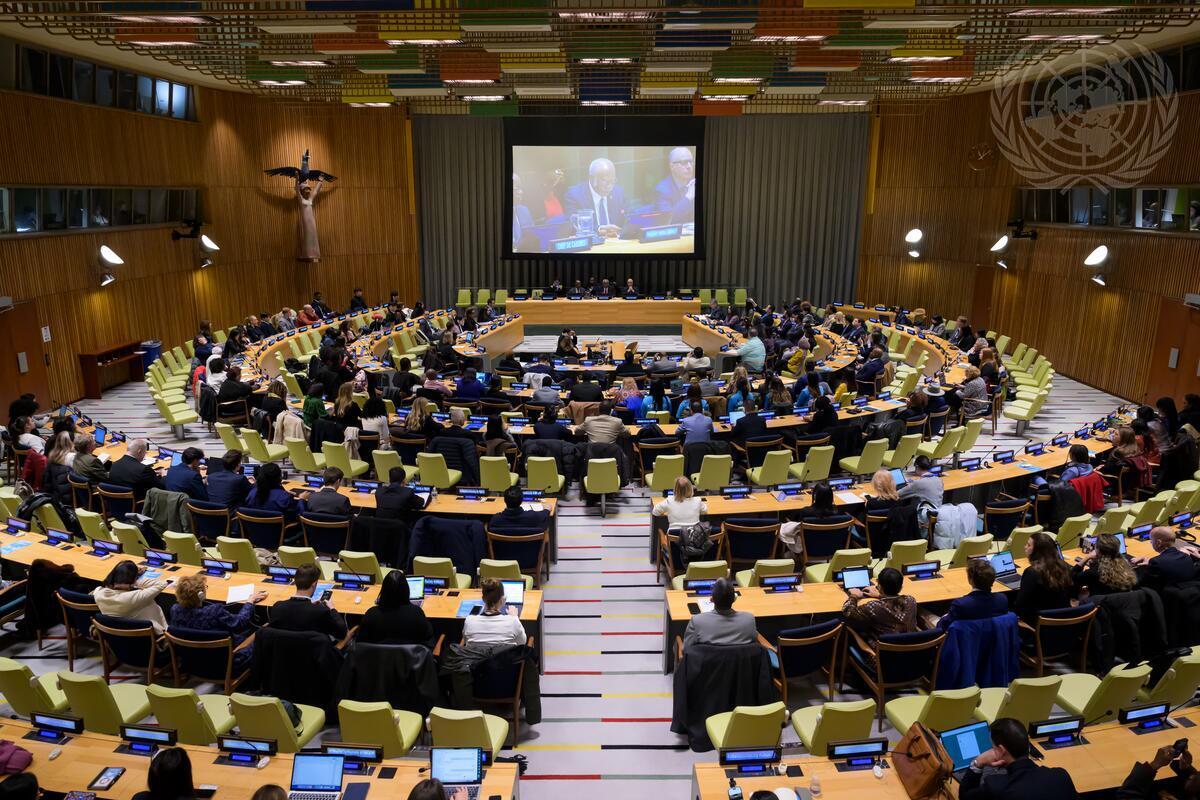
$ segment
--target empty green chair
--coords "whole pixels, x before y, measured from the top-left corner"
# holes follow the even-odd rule
[[[396,467],[402,467],[404,471],[404,478],[402,482],[406,483],[417,475],[418,470],[415,466],[403,464],[397,451],[389,449],[375,449],[372,453],[372,457],[377,480],[385,482],[389,481],[391,470]]]
[[[980,693],[980,702],[974,713],[975,719],[991,723],[1002,717],[1010,717],[1026,725],[1049,718],[1061,684],[1061,676],[1053,675],[1035,678],[1018,678],[1007,687],[983,688]]]
[[[729,569],[727,561],[722,560],[712,561],[693,561],[688,563],[686,571],[683,575],[676,575],[672,581],[672,588],[676,590],[683,590],[684,581],[713,578],[727,578]]]
[[[735,573],[735,579],[738,586],[743,587],[755,587],[761,585],[761,579],[767,577],[792,574],[795,570],[795,562],[790,558],[783,558],[779,559],[758,559],[751,569],[740,570]]]
[[[750,467],[747,472],[752,484],[759,486],[769,486],[787,482],[792,458],[791,452],[786,450],[778,450],[765,453],[762,465],[758,467]]]
[[[509,460],[502,456],[495,456],[489,457],[485,456],[479,458],[480,482],[481,486],[491,492],[501,493],[517,484],[519,477],[516,473],[509,470]]]
[[[326,463],[324,455],[314,454],[308,447],[304,440],[295,438],[286,438],[285,443],[292,465],[298,470],[311,473],[323,471]]]
[[[480,711],[456,710],[434,706],[427,719],[433,747],[479,747],[494,755],[500,752],[509,733],[509,722],[503,718]]]
[[[883,461],[883,466],[889,469],[899,468],[903,469],[907,467],[915,457],[919,446],[922,442],[922,437],[921,433],[917,433],[902,436],[899,441],[895,450],[888,450],[885,454]]]
[[[849,567],[862,566],[869,566],[871,559],[871,550],[867,548],[838,549],[828,562],[807,566],[804,573],[804,582],[825,582],[832,581],[835,574]]]
[[[110,524],[110,528],[122,546],[124,554],[140,557],[145,557],[145,550],[148,545],[141,532],[136,526],[113,519]]]
[[[133,724],[145,718],[151,712],[146,686],[128,683],[109,685],[99,675],[84,675],[63,670],[58,675],[60,686],[66,697],[72,715],[83,718],[85,729],[92,732],[116,736],[120,734],[121,725]]]
[[[664,492],[673,490],[676,479],[684,475],[685,463],[685,458],[682,454],[670,455],[656,455],[653,464],[653,471],[645,473],[646,487],[656,492]]]
[[[944,459],[952,456],[958,443],[961,439],[965,429],[961,426],[946,431],[936,440],[921,443],[917,449],[917,454],[926,456],[934,460]]]
[[[250,428],[243,428],[241,434],[246,443],[247,449],[251,457],[260,462],[265,463],[284,460],[288,455],[289,451],[287,445],[266,444],[258,432]]]
[[[712,492],[718,492],[723,488],[730,485],[733,464],[731,455],[709,455],[703,457],[700,472],[689,476],[697,491]]]
[[[1091,514],[1084,514],[1066,518],[1060,526],[1057,535],[1058,544],[1063,551],[1078,547],[1081,538],[1091,521]]]
[[[899,697],[887,702],[884,709],[886,717],[897,731],[907,731],[914,722],[921,722],[934,731],[942,731],[968,724],[974,721],[974,712],[980,702],[980,688],[973,686],[960,689],[936,690],[927,695],[912,695]]]
[[[152,398],[162,417],[171,427],[176,438],[181,439],[186,438],[186,425],[199,421],[199,416],[196,412],[185,405],[169,405],[161,396],[154,394]]]
[[[1181,706],[1193,699],[1200,681],[1200,654],[1193,649],[1191,653],[1177,657],[1156,685],[1149,689],[1143,688],[1138,690],[1138,701],[1146,703],[1168,703],[1172,706]]]
[[[342,471],[344,477],[348,479],[363,475],[369,470],[369,463],[356,459],[351,459],[344,445],[340,443],[328,442],[322,442],[322,452],[325,458],[326,468],[336,467]]]
[[[478,289],[476,295],[476,304],[481,306],[485,305],[492,295],[491,290],[489,289]]]
[[[243,438],[238,436],[233,427],[226,423],[218,423],[215,424],[216,430],[223,444],[227,450],[236,450],[243,453],[247,452],[248,448]]]
[[[400,758],[407,755],[420,736],[423,721],[420,715],[410,711],[393,709],[387,702],[363,702],[343,699],[338,705],[340,736],[342,741],[382,746],[384,758]]]
[[[758,706],[737,706],[731,711],[708,716],[705,725],[709,738],[717,749],[752,747],[777,747],[780,742],[782,725],[787,721],[787,709],[782,701]]]
[[[698,299],[703,309],[707,309],[707,307],[710,303],[712,299],[712,290],[709,288],[700,288],[698,291]]]
[[[602,518],[606,516],[606,502],[608,494],[617,492],[621,489],[620,479],[615,458],[605,459],[588,459],[587,470],[583,478],[584,489],[588,494],[599,495],[600,499]]]
[[[902,571],[904,565],[925,561],[928,543],[926,539],[906,540],[893,542],[886,559],[875,567],[874,571],[876,575],[885,568],[890,567]]]
[[[728,290],[724,288],[719,288],[715,290],[715,297],[718,304],[722,306],[727,306],[730,304]]]
[[[843,458],[839,460],[839,468],[854,475],[870,475],[880,469],[889,443],[885,438],[867,441],[860,455]]]
[[[328,581],[333,579],[333,575],[338,565],[332,562],[319,559],[314,548],[310,547],[282,545],[276,550],[281,565],[290,568],[297,568],[303,564],[313,564],[321,571],[321,579]]]
[[[856,701],[832,702],[804,707],[796,710],[791,717],[791,725],[810,754],[822,758],[826,757],[829,743],[834,742],[865,739],[870,736],[870,729],[875,716],[876,706],[874,700],[866,699]]]
[[[789,468],[789,475],[795,480],[807,483],[819,482],[827,479],[831,471],[835,448],[830,445],[809,448],[806,455],[806,460],[802,462],[791,464]]]
[[[249,540],[242,538],[219,536],[217,540],[217,548],[222,559],[236,562],[238,572],[258,573],[262,572],[253,544]]]
[[[35,677],[29,667],[10,658],[0,658],[0,692],[15,714],[27,720],[33,712],[48,713],[57,713],[65,711],[69,701],[60,687],[57,672],[48,672]]]
[[[949,567],[958,568],[965,567],[969,559],[974,556],[988,555],[991,551],[994,538],[990,533],[962,539],[954,549],[944,549],[929,551],[926,555],[926,560],[938,560],[944,568]]]
[[[201,566],[201,558],[219,558],[219,552],[212,548],[203,548],[194,534],[165,531],[162,536],[167,550],[176,554],[180,563],[195,566]]]
[[[976,444],[984,423],[984,418],[981,418],[968,420],[963,427],[964,431],[954,446],[954,452],[956,457],[971,450]]]
[[[462,471],[448,468],[444,456],[440,453],[432,453],[422,452],[417,454],[417,463],[420,482],[441,490],[448,489],[458,484],[462,477]]]
[[[175,730],[180,743],[201,746],[216,745],[218,735],[228,734],[235,726],[235,719],[230,709],[229,697],[219,694],[198,695],[195,690],[188,688],[173,688],[152,684],[146,688],[150,707],[158,725]]]
[[[502,288],[496,290],[493,298],[495,306],[503,309],[506,305],[508,297],[508,291]]]
[[[494,578],[498,580],[523,581],[528,592],[534,589],[534,581],[533,576],[522,573],[520,562],[513,560],[501,560],[485,558],[480,561],[478,575],[480,582],[487,578]]]
[[[253,696],[241,693],[233,693],[229,699],[240,735],[254,738],[275,739],[279,753],[295,753],[307,745],[324,726],[326,717],[324,710],[314,706],[294,704],[295,709],[300,712],[301,720],[298,726],[293,725],[279,698]]]
[[[338,562],[343,570],[361,574],[369,574],[374,576],[376,585],[381,584],[385,576],[393,570],[381,566],[375,553],[368,551],[357,551],[343,550],[338,553]]]
[[[116,538],[105,524],[100,513],[77,508],[76,515],[84,535],[88,540],[97,539],[116,543]]]
[[[413,576],[436,577],[446,579],[448,584],[460,589],[470,588],[471,584],[471,576],[455,573],[453,562],[448,558],[418,556],[413,558],[413,568],[412,572]]]
[[[737,307],[741,308],[745,306],[747,301],[747,290],[744,288],[736,288],[734,291],[733,300],[733,304]]]
[[[459,288],[457,294],[455,306],[464,308],[471,305],[471,290],[468,288]]]
[[[1151,672],[1151,665],[1146,665],[1131,667],[1119,665],[1111,669],[1103,679],[1087,673],[1075,673],[1062,675],[1056,703],[1070,714],[1083,716],[1091,724],[1113,720],[1119,710],[1134,703]]]
[[[562,491],[565,484],[565,478],[557,472],[557,463],[553,457],[530,457],[525,459],[527,488],[532,489],[539,489],[548,494],[557,494]]]

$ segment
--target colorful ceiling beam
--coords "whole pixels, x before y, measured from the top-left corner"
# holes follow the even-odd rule
[[[446,83],[461,82],[498,81],[501,75],[501,60],[499,54],[489,53],[481,48],[441,49],[437,55],[441,79]]]

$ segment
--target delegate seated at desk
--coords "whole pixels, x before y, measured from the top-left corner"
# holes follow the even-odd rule
[[[294,596],[273,605],[269,610],[270,626],[276,629],[299,632],[315,632],[324,633],[339,641],[347,635],[347,627],[344,619],[328,602],[312,599],[320,576],[320,571],[315,564],[302,564],[297,569],[294,579],[295,592]]]
[[[505,509],[493,515],[488,522],[488,529],[495,533],[527,534],[538,531],[544,531],[549,527],[550,514],[547,510],[535,511],[522,510],[523,492],[520,486],[512,486],[504,492]]]
[[[684,651],[696,644],[727,645],[738,645],[755,644],[758,636],[754,617],[751,613],[732,610],[736,597],[734,584],[723,578],[714,583],[711,598],[714,610],[692,616],[685,631],[684,638]]]
[[[992,588],[996,577],[995,570],[987,559],[973,559],[967,563],[967,578],[972,590],[966,595],[952,601],[948,610],[938,621],[937,626],[940,630],[945,630],[956,621],[989,619],[1007,614],[1009,610],[1008,598],[1003,594],[993,593]]]
[[[976,757],[963,777],[958,792],[959,800],[1070,800],[1079,796],[1070,775],[1064,768],[1039,766],[1029,756],[1029,741],[1025,725],[1011,718],[999,718],[989,726],[993,747]]]
[[[142,463],[149,447],[146,439],[135,439],[129,442],[126,454],[112,463],[107,482],[132,489],[136,499],[140,501],[144,498],[147,491],[152,488],[163,488],[162,481],[151,466]]]
[[[203,451],[194,447],[187,447],[181,455],[181,463],[171,466],[167,471],[164,482],[166,491],[185,493],[192,500],[209,501],[208,489],[199,472],[200,466],[204,456]]]
[[[351,513],[351,506],[350,499],[337,491],[344,477],[342,470],[337,467],[327,467],[322,473],[323,487],[317,491],[309,493],[302,503],[304,511],[320,514],[348,517]]]

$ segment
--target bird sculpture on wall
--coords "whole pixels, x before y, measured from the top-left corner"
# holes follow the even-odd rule
[[[310,151],[306,149],[301,160],[300,168],[290,166],[280,167],[264,170],[265,173],[274,176],[286,176],[295,179],[298,184],[304,184],[310,180],[325,181],[331,182],[337,180],[336,176],[317,170],[310,169]]]
[[[320,261],[320,249],[313,207],[316,197],[325,181],[336,181],[336,176],[318,170],[310,169],[310,154],[307,148],[302,157],[300,167],[280,167],[264,170],[265,174],[284,176],[295,179],[295,195],[299,212],[297,230],[297,261],[305,263],[315,263]],[[308,184],[309,180],[316,180],[315,187]]]

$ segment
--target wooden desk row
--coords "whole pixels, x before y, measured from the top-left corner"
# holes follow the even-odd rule
[[[1115,722],[1086,727],[1085,732],[1086,744],[1058,749],[1040,749],[1039,764],[1067,769],[1079,794],[1115,789],[1120,786],[1136,762],[1152,760],[1158,748],[1174,744],[1177,739],[1186,738],[1194,750],[1200,743],[1200,709],[1193,708],[1174,714],[1171,718],[1177,725],[1154,732],[1136,733],[1128,727]],[[757,790],[773,790],[782,786],[808,788],[814,775],[819,777],[823,797],[870,797],[882,800],[909,800],[888,756],[882,778],[875,778],[871,769],[848,771],[838,770],[838,763],[822,757],[791,756],[784,759],[783,767],[794,765],[802,768],[803,776],[740,777],[735,780],[747,799]],[[695,764],[691,796],[699,800],[728,800],[729,782],[724,768],[715,762]],[[958,784],[951,783],[951,795],[958,797]],[[1165,778],[1174,773],[1164,769],[1158,777]]]
[[[105,767],[123,767],[127,770],[110,789],[102,791],[101,796],[115,800],[127,800],[146,788],[146,778],[150,760],[149,756],[115,752],[122,741],[117,737],[91,732],[72,737],[69,742],[59,745],[22,738],[33,729],[26,721],[5,719],[0,724],[0,737],[14,741],[32,753],[33,759],[28,771],[37,776],[40,789],[60,792],[83,791]],[[275,784],[287,789],[291,778],[293,754],[277,754],[261,769],[250,766],[230,766],[214,763],[219,753],[215,748],[190,745],[179,745],[189,754],[195,787],[206,784],[216,786],[215,800],[246,800],[262,785]],[[427,777],[428,758],[385,759],[369,776],[344,775],[343,788],[355,783],[367,783],[374,799],[405,798],[414,786]],[[517,764],[498,763],[486,768],[480,798],[496,795],[506,799],[519,797]],[[382,779],[380,766],[395,767],[395,775],[389,779]],[[51,762],[49,755],[56,749],[61,749],[61,755]]]

